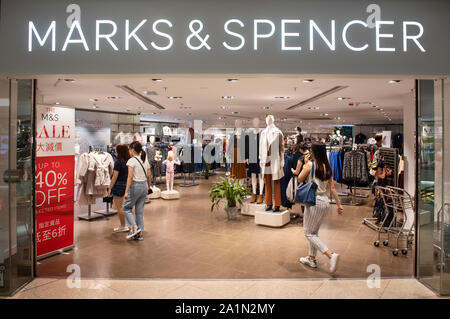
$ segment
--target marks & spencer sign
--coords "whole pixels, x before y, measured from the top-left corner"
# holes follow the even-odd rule
[[[417,0],[379,1],[350,0],[298,1],[283,0],[271,3],[253,0],[241,1],[234,0],[224,1],[199,0],[183,1],[168,0],[160,1],[79,0],[75,2],[47,0],[35,2],[17,0],[2,2],[0,38],[6,45],[1,47],[2,58],[0,73],[185,73],[317,73],[342,74],[449,74],[449,37],[443,35],[449,32],[448,14],[450,6],[448,1],[431,0],[426,2]]]

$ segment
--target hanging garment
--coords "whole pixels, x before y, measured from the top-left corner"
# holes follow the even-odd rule
[[[355,143],[358,144],[365,144],[367,139],[367,138],[364,134],[360,133],[359,134],[355,136]]]
[[[358,151],[349,151],[344,155],[343,172],[343,179],[351,185],[356,185],[356,183],[361,184],[368,183],[368,174],[367,161],[365,153]]]

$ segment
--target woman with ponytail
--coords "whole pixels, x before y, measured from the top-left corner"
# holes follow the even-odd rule
[[[127,225],[130,229],[126,240],[143,240],[142,232],[144,231],[144,211],[146,195],[151,187],[151,179],[150,166],[146,158],[146,153],[139,142],[135,141],[129,145],[129,149],[131,157],[127,162],[128,170],[128,176],[125,194],[125,199],[124,208]],[[135,207],[135,211],[136,219],[133,215],[133,207]]]

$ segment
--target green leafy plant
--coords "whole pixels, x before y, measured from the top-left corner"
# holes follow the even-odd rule
[[[242,201],[250,192],[247,188],[242,185],[238,180],[233,180],[231,181],[227,178],[222,178],[221,181],[214,183],[212,188],[210,189],[209,194],[212,203],[211,210],[212,212],[222,199],[225,199],[227,202],[225,209],[226,212],[228,208],[236,207],[237,203],[242,205]]]

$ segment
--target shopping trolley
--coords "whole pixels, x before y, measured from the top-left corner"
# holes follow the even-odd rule
[[[376,189],[377,194],[382,197],[385,211],[385,216],[378,229],[377,235],[378,237],[374,244],[378,248],[381,240],[381,234],[384,233],[388,236],[383,242],[383,246],[389,246],[390,234],[396,235],[396,248],[392,252],[394,256],[398,256],[401,237],[405,238],[406,244],[401,250],[403,255],[408,254],[408,248],[413,244],[414,218],[414,211],[415,213],[413,202],[410,195],[403,189],[389,186],[385,187],[378,186]],[[397,217],[401,212],[403,215],[403,222],[399,225]]]

